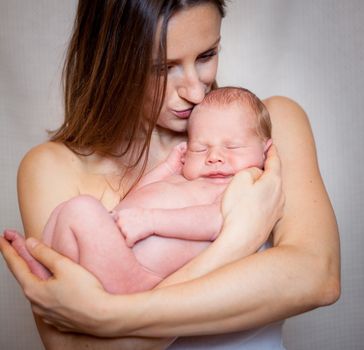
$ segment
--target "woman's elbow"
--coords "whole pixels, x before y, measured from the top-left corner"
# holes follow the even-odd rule
[[[336,302],[340,297],[341,292],[340,269],[340,264],[338,258],[329,257],[324,254],[307,254],[307,251],[302,252],[301,269],[297,276],[299,278],[299,282],[294,289],[296,300],[300,306],[308,310],[330,305]]]
[[[320,258],[318,264],[316,265],[318,274],[317,275],[318,279],[316,284],[317,284],[316,294],[317,298],[317,306],[327,306],[335,303],[340,298],[341,292],[340,266],[339,260],[335,259],[329,259],[330,261]]]
[[[340,298],[341,292],[341,285],[340,276],[336,276],[332,277],[331,275],[331,277],[327,279],[326,284],[323,288],[323,292],[321,297],[319,301],[321,307],[322,306],[327,306],[335,303]]]

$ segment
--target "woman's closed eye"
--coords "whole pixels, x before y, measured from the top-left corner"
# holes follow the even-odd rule
[[[166,72],[170,72],[175,65],[171,64],[157,64],[152,66],[152,71],[154,74],[158,74],[161,75],[165,73]]]
[[[214,48],[205,52],[197,57],[197,60],[201,62],[206,62],[213,58],[213,57],[217,55],[219,50],[217,46],[216,48]]]
[[[165,73],[166,72],[168,73],[174,68],[178,65],[178,62],[167,62],[165,63],[161,62],[160,64],[156,63],[152,65],[152,73],[161,75]],[[199,55],[196,60],[199,62],[204,63],[209,61],[218,54],[219,50],[219,49],[218,45],[217,47],[211,49]]]

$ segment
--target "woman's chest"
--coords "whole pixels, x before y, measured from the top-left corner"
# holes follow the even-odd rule
[[[119,175],[110,175],[86,173],[80,178],[80,182],[78,187],[80,195],[89,195],[99,200],[102,204],[107,210],[111,210],[118,204],[128,191],[130,179],[124,177]]]

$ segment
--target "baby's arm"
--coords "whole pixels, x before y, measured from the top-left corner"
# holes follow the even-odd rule
[[[137,184],[132,190],[131,192],[133,192],[140,188],[144,186],[155,182],[160,181],[169,176],[176,174],[180,174],[183,165],[185,152],[187,147],[186,142],[182,142],[173,148],[171,152],[168,156],[166,160],[153,169],[143,176]]]
[[[128,246],[132,247],[136,242],[153,234],[165,237],[203,241],[213,241],[219,233],[222,226],[223,220],[220,210],[220,202],[208,205],[194,206],[182,208],[170,209],[160,209],[132,208],[124,209],[118,212],[116,220],[124,236]]]

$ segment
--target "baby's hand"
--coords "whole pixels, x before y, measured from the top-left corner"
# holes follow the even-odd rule
[[[184,164],[184,160],[187,148],[187,143],[185,142],[181,142],[181,143],[177,145],[174,147],[169,155],[166,160],[166,164],[170,169],[172,174],[176,174],[174,173],[180,174],[183,166]]]
[[[123,209],[113,214],[113,218],[120,229],[125,239],[126,243],[129,248],[133,247],[136,242],[145,238],[153,234],[154,232],[152,214],[150,210],[136,207],[137,208],[131,208]]]

